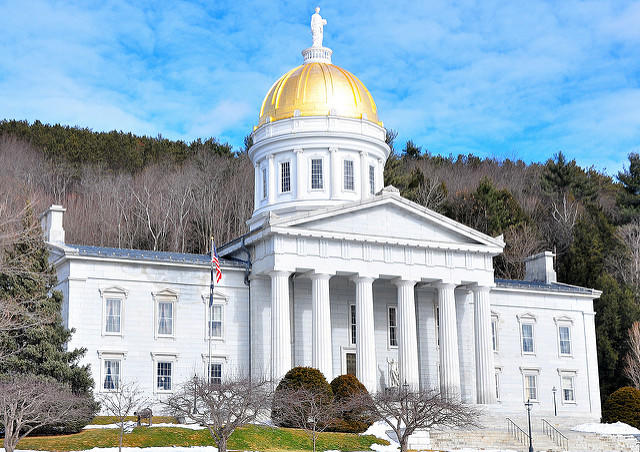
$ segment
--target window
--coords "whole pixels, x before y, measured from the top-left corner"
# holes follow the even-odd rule
[[[120,377],[120,367],[121,361],[117,359],[106,359],[103,361],[104,365],[104,372],[103,389],[108,390],[115,390],[119,389]]]
[[[311,159],[311,189],[323,189],[323,164],[322,159]]]
[[[354,191],[354,164],[352,160],[344,160],[344,179],[343,184],[344,182],[343,189],[346,191]]]
[[[119,298],[107,298],[105,301],[105,333],[117,334],[121,333],[121,316],[122,300]]]
[[[537,374],[524,374],[524,394],[525,400],[536,401],[538,400],[537,385]]]
[[[209,370],[209,382],[213,384],[218,384],[218,385],[222,383],[222,363],[211,363]]]
[[[281,172],[281,192],[283,193],[290,192],[291,188],[290,173],[290,162],[286,161],[287,162],[281,162],[280,166]]]
[[[348,352],[345,354],[346,368],[346,374],[352,375],[356,376],[356,353],[352,352]]]
[[[170,301],[159,301],[158,304],[158,329],[157,331],[159,336],[169,336],[173,335],[173,308],[174,303]]]
[[[158,391],[171,391],[172,387],[172,362],[159,361],[156,363],[157,369],[157,387],[156,385]]]
[[[388,343],[389,347],[398,347],[397,336],[397,326],[396,311],[396,307],[392,306],[388,306]]]
[[[568,375],[562,375],[561,378],[562,394],[563,402],[575,403],[574,380],[574,376]]]
[[[570,326],[562,325],[558,327],[560,351],[560,355],[571,355],[572,351],[571,347],[571,343]]]
[[[356,328],[356,306],[352,304],[349,309],[349,322],[350,328],[349,327],[350,340],[350,344],[355,346],[356,342],[356,333],[357,335]]]
[[[375,195],[375,168],[372,164],[369,167],[369,177],[370,193],[371,195]]]
[[[263,167],[262,172],[262,196],[265,200],[268,196],[268,182],[267,169]]]
[[[495,390],[496,400],[500,400],[500,371],[499,369],[495,369]]]
[[[533,333],[534,325],[530,323],[523,323],[521,325],[522,345],[522,349],[523,353],[527,353],[534,354],[534,338]]]
[[[209,316],[209,336],[212,338],[223,338],[223,306],[219,304],[213,304],[210,309]]]
[[[498,318],[495,316],[493,316],[491,322],[492,344],[492,349],[494,352],[498,350]]]

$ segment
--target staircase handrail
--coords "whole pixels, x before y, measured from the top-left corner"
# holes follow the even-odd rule
[[[511,435],[522,444],[526,446],[529,444],[529,435],[517,425],[514,421],[507,417],[508,430]]]
[[[543,433],[549,437],[555,444],[559,446],[565,450],[569,450],[569,444],[568,446],[569,441],[567,437],[563,434],[555,427],[545,419],[541,419],[543,427]]]

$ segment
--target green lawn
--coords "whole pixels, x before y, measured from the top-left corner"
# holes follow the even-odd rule
[[[311,439],[304,431],[293,429],[285,429],[260,426],[248,426],[236,431],[229,441],[228,449],[271,451],[307,451],[312,449]],[[117,447],[118,438],[117,429],[95,429],[83,431],[77,434],[26,438],[18,444],[18,449],[58,451],[74,451],[88,449],[95,447]],[[215,445],[207,430],[192,430],[180,428],[159,428],[137,427],[129,434],[125,434],[123,445],[127,447],[200,446]],[[387,443],[369,435],[365,436],[340,433],[322,433],[317,441],[318,450],[336,449],[343,451],[368,450],[372,443]]]

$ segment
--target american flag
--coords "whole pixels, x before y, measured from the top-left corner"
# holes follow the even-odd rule
[[[222,277],[222,273],[216,247],[214,243],[213,246],[211,259],[212,265],[212,280],[213,278],[213,271],[215,267],[216,284],[217,282],[218,284]]]

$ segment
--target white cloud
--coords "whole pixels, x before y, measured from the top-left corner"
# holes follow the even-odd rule
[[[334,61],[357,75],[368,86],[378,104],[383,122],[399,131],[399,147],[408,137],[435,152],[506,156],[514,153],[528,160],[544,160],[561,149],[583,164],[619,169],[628,152],[638,147],[638,80],[640,72],[640,2],[550,2],[465,1],[453,4],[447,1],[346,3],[330,0],[322,3],[322,13],[328,20],[324,43],[334,49]],[[301,61],[300,50],[310,43],[308,24],[314,4],[303,2],[159,1],[146,6],[125,1],[83,2],[5,0],[0,5],[0,116],[76,124],[97,129],[120,129],[186,139],[215,135],[238,146],[255,123],[262,97],[278,76]]]

